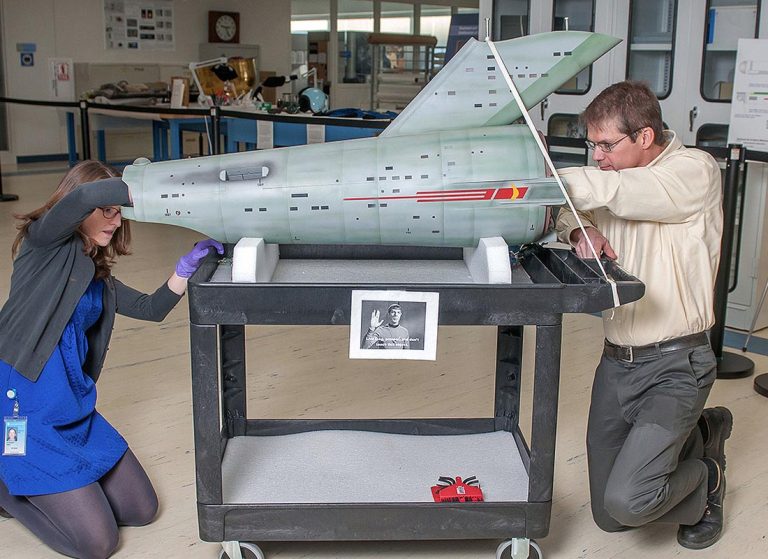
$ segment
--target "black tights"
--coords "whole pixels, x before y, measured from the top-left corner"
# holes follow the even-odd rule
[[[10,495],[4,484],[0,481],[0,506],[13,516],[51,548],[64,555],[81,559],[103,559],[110,556],[118,546],[118,525],[139,526],[150,523],[157,513],[158,503],[156,494],[145,472],[130,448],[117,464],[98,481],[81,488],[60,493],[26,497]]]

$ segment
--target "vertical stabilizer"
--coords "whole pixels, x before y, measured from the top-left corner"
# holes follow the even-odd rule
[[[487,43],[471,39],[425,87],[380,136],[398,136],[445,130],[453,130],[510,124],[521,116],[520,112]],[[497,42],[496,46],[527,107],[530,109],[621,41],[616,38],[601,34],[576,31],[557,31]]]

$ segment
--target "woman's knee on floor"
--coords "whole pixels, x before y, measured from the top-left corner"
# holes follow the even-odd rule
[[[151,487],[143,498],[137,500],[126,514],[126,518],[120,518],[120,524],[127,526],[144,526],[151,523],[157,516],[159,505],[157,495]]]
[[[90,526],[83,527],[83,533],[78,535],[74,544],[77,551],[77,557],[81,559],[105,559],[111,556],[117,549],[119,542],[119,533],[116,525],[103,525],[98,527]]]

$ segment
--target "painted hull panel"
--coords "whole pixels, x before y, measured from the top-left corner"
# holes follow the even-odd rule
[[[526,127],[513,125],[483,129],[440,132],[404,137],[365,139],[128,166],[123,175],[134,197],[134,208],[126,210],[126,218],[184,226],[225,242],[235,242],[244,237],[261,237],[271,243],[330,243],[444,246],[474,246],[481,237],[500,235],[513,245],[535,240],[546,230],[546,206],[564,203],[555,183],[536,178],[544,175],[543,162]],[[269,168],[267,176],[255,180],[221,181],[220,174],[229,169],[254,169]]]
[[[122,214],[129,219],[172,224],[193,229],[220,241],[234,243],[244,237],[260,237],[271,243],[420,245],[472,247],[483,237],[501,236],[511,245],[535,241],[550,227],[549,206],[565,203],[556,182],[546,176],[543,159],[527,127],[511,124],[521,113],[504,82],[502,68],[486,43],[471,40],[378,137],[154,163],[142,158],[126,168],[123,176],[132,191],[134,205]],[[516,83],[527,107],[534,105],[618,43],[617,39],[599,34],[569,31],[542,34],[496,43],[502,62]]]

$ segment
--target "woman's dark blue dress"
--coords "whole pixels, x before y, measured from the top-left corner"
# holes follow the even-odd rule
[[[98,480],[118,462],[128,448],[126,441],[95,409],[96,395],[95,383],[82,369],[88,350],[86,331],[96,323],[102,311],[103,280],[93,280],[81,299],[63,332],[59,343],[45,365],[37,381],[31,382],[8,364],[0,360],[1,411],[4,418],[12,415],[13,401],[6,396],[7,389],[15,389],[19,403],[19,415],[27,417],[27,441],[26,456],[0,456],[0,477],[12,495],[36,495],[62,492],[82,487]]]

